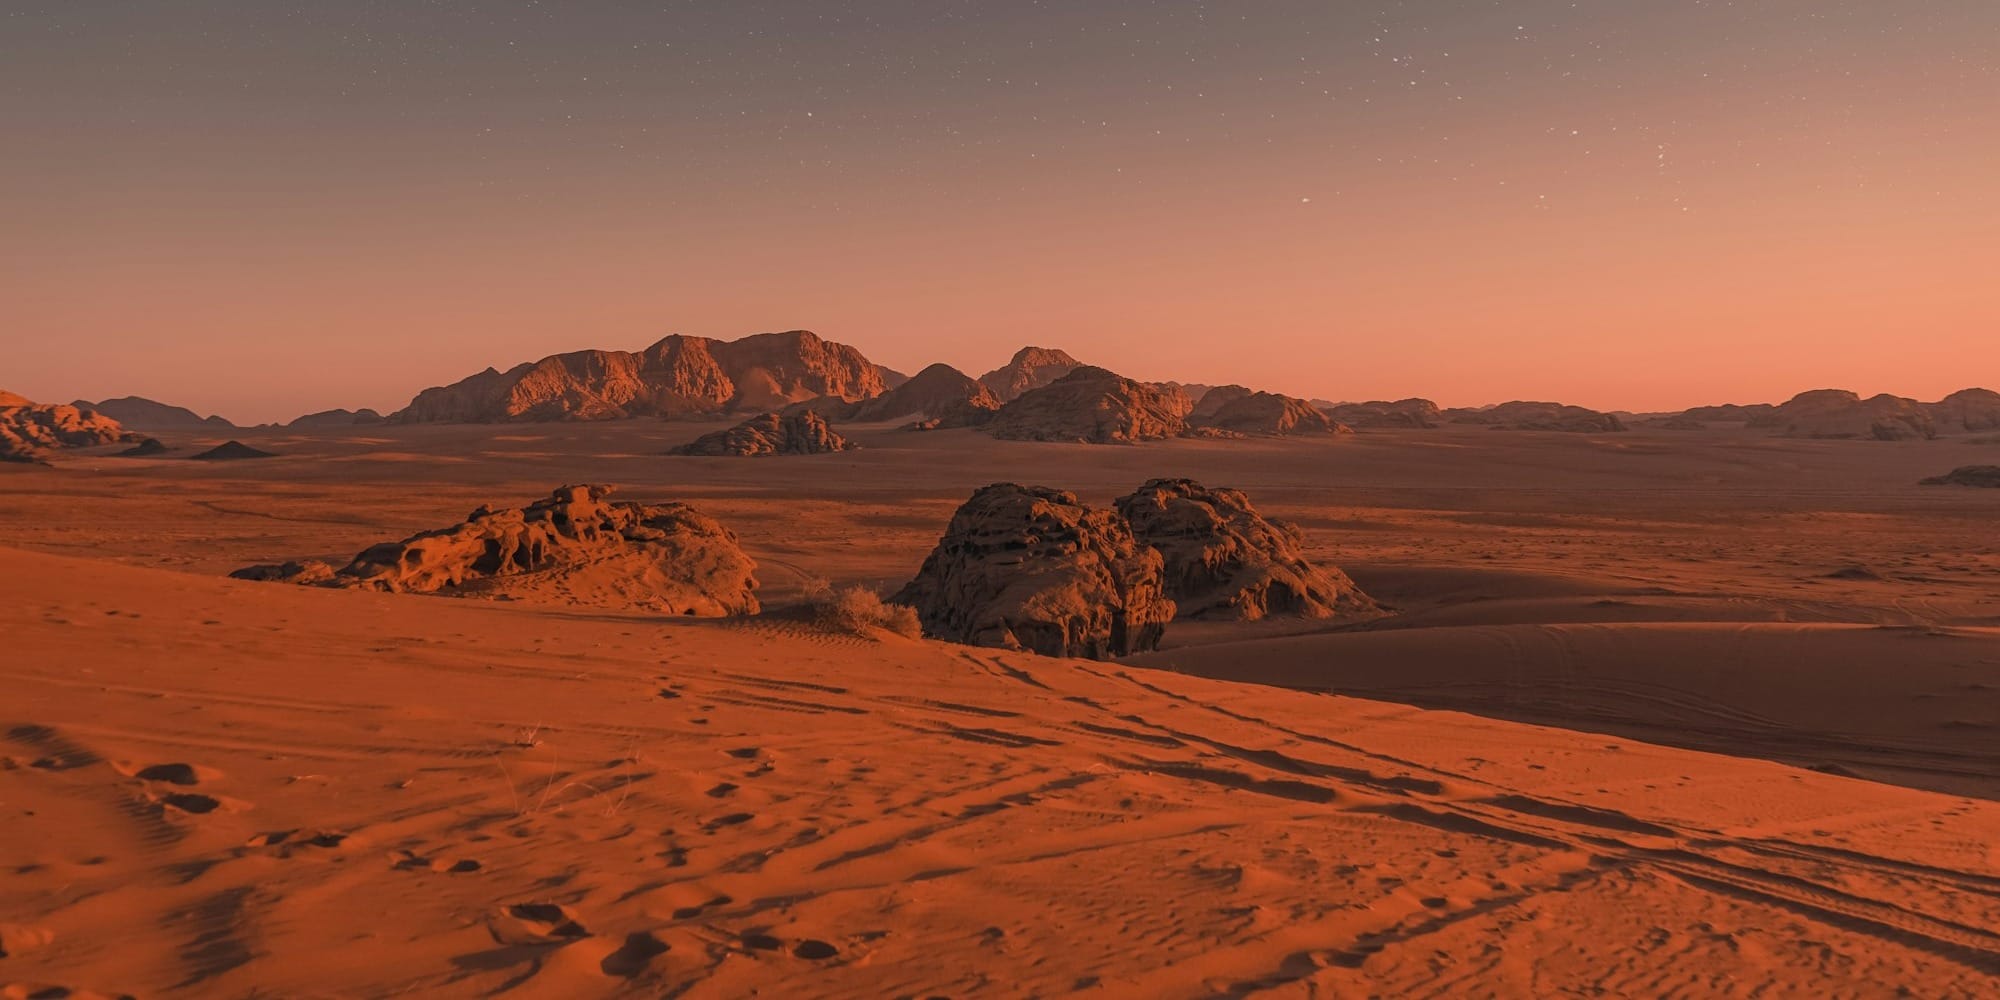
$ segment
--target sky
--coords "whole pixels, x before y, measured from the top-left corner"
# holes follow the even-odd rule
[[[1450,406],[1526,398],[1641,411],[1781,398],[1817,386],[1933,398],[2000,378],[2000,4],[1987,0],[1496,0],[1144,2],[1140,0],[657,0],[651,3],[14,0],[0,19],[0,386],[46,402],[137,394],[252,423],[338,406],[396,409],[422,388],[570,349],[639,348],[670,332],[722,337],[805,327],[907,372],[941,360],[978,375],[1026,344],[1053,346],[1137,378],[1240,384],[1332,400],[1426,396]]]

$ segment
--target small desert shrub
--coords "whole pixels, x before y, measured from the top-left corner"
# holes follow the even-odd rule
[[[816,625],[828,631],[864,635],[874,628],[884,629],[911,638],[921,638],[922,628],[915,609],[907,606],[887,603],[873,590],[859,585],[836,589],[824,581],[812,581],[805,587],[805,599]]]

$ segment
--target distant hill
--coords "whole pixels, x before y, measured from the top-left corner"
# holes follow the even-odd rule
[[[235,424],[219,416],[202,416],[190,409],[136,396],[126,396],[93,402],[81,399],[71,404],[79,408],[90,409],[109,417],[130,428],[152,431],[169,430],[224,430],[237,429]]]

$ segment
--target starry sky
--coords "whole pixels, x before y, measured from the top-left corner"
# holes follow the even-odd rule
[[[288,3],[275,0],[15,0],[0,12],[0,387],[54,401],[135,393],[250,422],[336,406],[396,408],[421,388],[566,349],[640,347],[670,332],[723,336],[806,327],[907,371],[941,359],[978,375],[1026,343],[1060,347],[1135,377],[1232,383],[1339,400],[1424,395],[1453,406],[1529,397],[1636,410],[1776,399],[1821,385],[1931,397],[2000,375],[2000,3],[1989,0],[1494,0],[1146,2],[1139,0],[728,0]]]

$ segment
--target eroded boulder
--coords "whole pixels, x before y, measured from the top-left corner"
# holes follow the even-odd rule
[[[1125,443],[1174,437],[1184,430],[1191,405],[1180,391],[1168,392],[1155,385],[1128,379],[1101,368],[1085,366],[1074,370],[1046,386],[1028,391],[1000,408],[987,425],[989,432],[1001,439],[1102,444]]]
[[[312,561],[244,568],[231,576],[333,587],[528,600],[711,617],[757,613],[755,563],[742,551],[734,534],[716,520],[682,503],[648,504],[609,501],[611,486],[576,485],[559,488],[548,498],[521,508],[475,510],[463,523],[367,548],[338,571]]]
[[[753,417],[733,427],[701,436],[694,441],[673,450],[673,454],[699,456],[751,457],[831,453],[848,450],[854,446],[848,440],[833,430],[826,420],[812,410],[803,410],[789,414],[767,413]]]
[[[1071,492],[1005,483],[983,487],[961,506],[915,578],[890,600],[917,608],[927,636],[973,645],[1028,650],[1046,655],[1102,659],[1155,649],[1175,607],[1165,596],[1161,555],[1136,541],[1124,518],[1114,510],[1088,508]]]
[[[1253,621],[1276,615],[1324,618],[1370,615],[1380,610],[1338,567],[1316,566],[1304,556],[1304,538],[1295,525],[1261,517],[1244,493],[1234,489],[1206,487],[1190,479],[1154,479],[1115,503],[1137,540],[1162,555],[1167,595],[1176,605],[1178,617]]]

